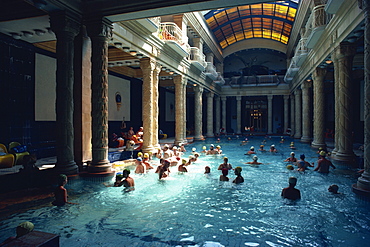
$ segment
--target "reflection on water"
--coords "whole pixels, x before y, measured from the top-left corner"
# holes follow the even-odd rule
[[[211,156],[202,155],[198,162],[188,167],[188,174],[177,174],[177,168],[173,168],[169,179],[158,182],[158,175],[152,171],[145,175],[134,175],[136,190],[128,193],[123,192],[122,188],[106,187],[102,184],[79,180],[67,185],[72,201],[80,204],[61,207],[46,207],[17,214],[1,223],[0,233],[1,241],[14,234],[14,228],[20,221],[31,220],[38,230],[59,234],[62,246],[149,246],[338,246],[366,246],[370,238],[370,221],[369,204],[356,198],[351,191],[351,186],[357,178],[353,170],[341,166],[327,175],[319,174],[310,170],[304,173],[287,170],[283,160],[290,155],[289,138],[282,145],[279,138],[268,139],[265,148],[272,144],[276,145],[279,153],[257,152],[259,159],[263,164],[258,166],[251,166],[244,163],[253,159],[244,153],[252,146],[258,147],[263,138],[254,137],[244,146],[240,146],[240,140],[227,141],[223,138],[220,144],[224,154]],[[220,171],[216,170],[226,155],[234,168],[240,165],[243,169],[242,174],[245,180],[243,184],[236,185],[229,182],[219,182]],[[288,177],[293,175],[298,178],[297,188],[301,190],[302,200],[293,203],[280,198],[281,188],[287,186]],[[307,161],[317,163],[317,153],[307,145],[296,142],[296,155],[305,154]],[[337,184],[342,195],[330,195],[326,189],[332,184]],[[195,146],[199,153],[203,146],[212,143],[208,141],[195,143],[187,146],[187,151]],[[205,165],[211,166],[211,174],[204,175]],[[229,177],[231,182],[235,176],[231,171]]]

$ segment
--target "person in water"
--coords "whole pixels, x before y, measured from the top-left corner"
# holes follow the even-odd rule
[[[283,161],[286,162],[291,162],[292,163],[297,162],[297,157],[296,159],[295,154],[296,153],[292,152],[290,153],[290,157],[289,157],[285,160]]]
[[[135,173],[138,174],[142,174],[146,173],[146,167],[142,162],[142,158],[140,157],[138,157],[135,162],[136,166]]]
[[[10,237],[4,241],[5,242],[0,243],[0,246],[6,246],[14,240],[23,236],[33,231],[34,229],[34,225],[32,222],[26,221],[21,223],[16,227],[16,237]],[[12,244],[11,246],[13,246]],[[15,244],[14,246],[16,246]]]
[[[211,170],[209,166],[206,166],[205,168],[205,172],[203,173],[208,174],[209,174]]]
[[[170,161],[169,160],[165,160],[164,159],[163,164],[160,169],[158,173],[159,175],[159,179],[165,178],[169,176],[170,171],[169,169],[170,165]]]
[[[307,169],[309,168],[307,167],[312,167],[315,165],[308,163],[310,162],[305,161],[305,155],[303,154],[300,155],[300,159],[301,160],[297,161],[298,169],[296,170],[300,171],[304,171],[303,172]]]
[[[52,204],[55,206],[62,206],[66,204],[66,203],[71,204],[77,204],[75,203],[68,202],[67,197],[68,199],[67,190],[63,187],[67,184],[68,180],[66,175],[62,174],[60,174],[57,179],[58,183],[58,187],[56,188],[54,192],[55,200]]]
[[[337,169],[336,168],[332,163],[332,162],[327,159],[326,158],[326,153],[325,151],[321,151],[317,167],[313,170],[316,171],[317,171],[321,173],[329,173],[329,168],[332,167],[333,169]]]
[[[297,182],[297,178],[295,177],[290,177],[289,180],[289,186],[283,189],[281,195],[282,197],[287,199],[294,200],[301,199],[301,197],[300,190],[296,189],[295,187]]]
[[[253,161],[245,163],[245,164],[249,164],[258,165],[263,163],[258,162],[258,158],[257,155],[254,155],[253,157]]]
[[[242,168],[238,166],[238,167],[235,168],[234,172],[237,177],[233,180],[233,183],[240,184],[238,183],[242,183],[244,182],[244,178],[241,175]]]
[[[339,188],[338,185],[334,184],[332,185],[330,185],[328,189],[328,192],[331,192],[333,194],[341,194],[338,192]]]
[[[270,152],[275,152],[276,154],[277,150],[274,144],[273,143],[270,147]]]
[[[250,149],[246,154],[246,155],[255,154],[254,146],[251,146]]]
[[[264,149],[264,145],[260,145],[260,149],[258,151],[266,152],[265,151],[267,150]]]
[[[229,170],[233,169],[232,168],[232,166],[229,162],[228,164],[228,158],[226,157],[224,157],[224,161],[223,163],[219,165],[218,170],[223,170],[221,169],[225,168]]]
[[[186,159],[182,159],[182,165],[181,163],[178,167],[178,171],[181,172],[188,172],[186,167],[184,166],[187,164],[187,160]]]
[[[123,179],[121,182],[121,186],[122,184],[126,189],[126,191],[130,191],[134,190],[134,185],[135,187],[134,179],[128,175],[130,175],[130,170],[126,168],[127,169],[124,169],[122,173]]]
[[[229,178],[227,177],[228,173],[228,169],[227,168],[223,168],[222,171],[222,175],[220,175],[220,181],[229,181]]]

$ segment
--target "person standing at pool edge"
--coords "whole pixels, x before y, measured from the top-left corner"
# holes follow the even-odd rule
[[[281,196],[288,199],[293,200],[301,199],[301,197],[300,190],[296,189],[295,186],[297,182],[297,178],[295,177],[290,177],[289,180],[289,187],[284,188],[282,191]]]

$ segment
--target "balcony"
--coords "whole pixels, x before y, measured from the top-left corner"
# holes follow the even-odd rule
[[[308,53],[309,53],[309,49],[305,46],[306,41],[307,43],[307,38],[301,38],[299,42],[298,43],[295,54],[296,59],[296,66],[300,67],[303,63],[307,57]]]
[[[315,7],[314,7],[312,12],[306,24],[306,34],[307,40],[305,46],[312,49],[314,47],[324,31],[327,24],[329,23],[331,15],[328,15],[325,11],[325,5],[319,5]]]
[[[217,72],[218,76],[215,81],[216,84],[223,85],[225,84],[225,81],[223,77],[220,72]]]
[[[183,35],[182,30],[174,23],[170,22],[160,23],[160,29],[158,35],[160,39],[165,41],[170,47],[179,53],[182,57],[186,57],[189,55],[190,51],[190,47],[188,43],[187,42],[187,37],[183,37]]]
[[[343,4],[344,0],[328,0],[327,5],[326,3],[325,10],[326,12],[331,14],[335,14],[341,6]]]
[[[216,67],[210,62],[206,62],[207,64],[205,74],[207,76],[214,81],[218,78],[218,73],[216,71]]]
[[[201,71],[204,71],[207,65],[206,61],[205,60],[205,55],[200,53],[200,52],[199,48],[195,47],[191,47],[190,50],[189,61],[196,67]]]
[[[276,86],[283,82],[283,76],[273,75],[260,75],[256,76],[234,76],[230,78],[225,79],[226,83],[232,87],[249,87],[262,86],[260,87],[267,86]]]
[[[297,58],[296,56],[292,58],[290,65],[284,78],[284,81],[288,83],[291,81],[296,74],[298,72],[299,68],[296,63]]]
[[[151,33],[153,33],[157,32],[159,27],[160,27],[161,17],[151,17],[153,18],[149,18],[139,19],[135,21],[137,22],[144,27]]]

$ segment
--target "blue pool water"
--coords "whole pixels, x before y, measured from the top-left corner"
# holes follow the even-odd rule
[[[257,152],[260,161],[265,164],[258,166],[243,164],[252,158],[243,154],[253,145],[257,150],[263,137],[253,137],[246,146],[240,146],[241,140],[228,141],[223,138],[220,143],[224,154],[211,156],[202,155],[198,162],[188,167],[188,173],[179,175],[173,166],[170,179],[159,181],[158,175],[151,171],[145,175],[134,175],[136,190],[128,193],[122,192],[122,188],[106,187],[99,183],[79,180],[70,182],[67,186],[71,201],[80,204],[57,207],[48,205],[13,215],[9,218],[3,219],[0,225],[0,242],[13,235],[15,227],[21,222],[28,220],[34,222],[36,230],[59,234],[61,246],[289,246],[368,246],[370,239],[370,204],[357,198],[351,191],[351,185],[358,180],[354,170],[340,166],[327,175],[323,175],[311,170],[304,173],[287,170],[285,160],[289,155],[290,138],[283,144],[279,144],[280,138],[276,137],[267,140],[265,150],[274,143],[279,152],[275,154]],[[217,168],[226,155],[234,168],[240,165],[243,169],[242,174],[245,180],[244,184],[235,185],[230,182],[219,182],[220,172]],[[301,189],[302,199],[294,203],[285,200],[280,197],[281,190],[288,185],[287,179],[291,176],[299,178],[296,188]],[[295,154],[305,153],[307,161],[317,163],[317,153],[307,145],[296,142]],[[190,153],[191,148],[195,146],[199,153],[203,145],[216,144],[214,139],[204,142],[196,142],[187,146],[186,158]],[[330,184],[337,184],[342,195],[333,195],[326,191]],[[207,175],[203,174],[205,165],[211,166],[211,174]],[[231,171],[229,176],[231,182],[235,176]]]

